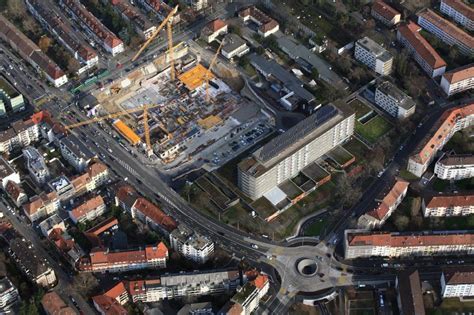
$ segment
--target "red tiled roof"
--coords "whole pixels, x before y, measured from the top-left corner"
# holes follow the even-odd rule
[[[430,197],[425,199],[427,209],[428,208],[446,208],[460,206],[462,207],[467,206],[474,206],[474,194],[464,194],[460,195],[439,195]]]
[[[259,274],[253,282],[253,283],[257,289],[262,290],[267,283],[268,283],[268,277],[267,275]]]
[[[102,314],[107,315],[127,315],[128,313],[126,309],[116,300],[108,296],[104,295],[93,296],[92,298],[96,306],[97,307],[101,310]]]
[[[138,295],[146,293],[145,282],[145,280],[134,280],[126,283],[127,285],[127,290],[131,296]]]
[[[443,74],[443,77],[451,84],[459,82],[468,79],[473,79],[474,77],[474,64],[470,64],[459,68],[457,68]]]
[[[108,169],[106,165],[104,163],[100,162],[96,162],[94,163],[88,167],[87,172],[91,177],[94,177],[107,171]]]
[[[407,188],[410,185],[407,181],[397,180],[394,185],[381,201],[378,207],[367,213],[378,220],[382,220],[389,211],[390,209]]]
[[[124,203],[126,206],[131,208],[139,196],[135,189],[132,186],[128,185],[123,185],[118,188],[118,190],[116,194],[117,199],[122,203]]]
[[[163,227],[169,232],[173,231],[178,226],[174,219],[170,216],[164,213],[160,208],[144,198],[138,198],[133,206],[136,210],[140,212],[145,216],[151,219],[155,224],[159,224]]]
[[[421,27],[415,23],[409,22],[408,24],[402,25],[398,27],[398,31],[410,44],[415,50],[426,62],[431,68],[436,69],[440,68],[447,65],[445,61],[441,57],[435,50],[427,41],[424,37],[419,34]]]
[[[168,249],[164,243],[160,242],[157,246],[148,246],[145,248],[145,252],[147,260],[162,259],[168,257]]]
[[[373,10],[381,16],[388,20],[392,20],[395,16],[400,15],[400,12],[399,12],[384,2],[382,1],[375,1],[372,6],[372,10]]]
[[[22,192],[23,194],[23,189],[16,183],[13,181],[8,181],[6,185],[5,190],[10,197],[14,200],[16,201],[20,195]]]
[[[443,2],[457,11],[466,17],[471,20],[474,20],[474,9],[463,1],[461,0],[443,0],[440,2]]]
[[[442,271],[446,282],[446,284],[452,285],[467,284],[474,284],[474,268],[469,266],[464,267],[462,266],[458,266],[460,267],[452,268],[448,268]]]
[[[129,263],[137,263],[144,262],[156,259],[166,259],[168,256],[168,250],[162,242],[156,246],[147,246],[144,250],[140,249],[136,250],[120,251],[110,251],[99,248],[93,249],[90,254],[90,261],[92,265],[103,265],[103,264],[112,266],[116,264]]]
[[[43,308],[47,314],[52,315],[77,315],[77,312],[67,305],[64,301],[55,291],[50,291],[52,292],[45,293],[41,301]]]
[[[42,207],[58,198],[57,193],[55,192],[51,192],[47,194],[42,192],[39,196],[35,196],[31,198],[29,203],[25,204],[23,207],[24,211],[28,214],[31,215],[35,213]]]
[[[203,33],[207,35],[210,35],[215,33],[221,30],[227,26],[228,24],[224,21],[220,19],[215,19],[207,24],[202,30]]]
[[[101,222],[95,226],[85,232],[86,233],[97,235],[97,236],[101,234],[119,223],[117,219],[113,217],[111,217]]]
[[[78,219],[84,216],[102,206],[105,205],[103,198],[99,195],[98,195],[86,201],[79,206],[73,209],[72,208],[71,214],[74,218]]]
[[[251,16],[261,24],[259,28],[264,33],[274,28],[279,25],[277,21],[270,17],[260,10],[254,6],[251,6],[240,11],[239,14],[240,17],[244,17]]]
[[[123,282],[120,282],[118,283],[110,289],[103,294],[114,299],[116,299],[123,294],[127,292]]]
[[[469,233],[455,234],[415,234],[411,235],[386,232],[362,233],[354,232],[356,233],[349,233],[347,239],[349,246],[375,246],[398,247],[432,246],[441,245],[474,245],[474,234]]]

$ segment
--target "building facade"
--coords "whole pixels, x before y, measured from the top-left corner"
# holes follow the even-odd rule
[[[360,62],[361,62],[369,67],[372,70],[381,75],[389,75],[392,71],[393,57],[388,51],[371,39],[365,36],[364,38],[357,40],[355,46],[354,58]]]
[[[412,115],[415,111],[416,105],[412,98],[403,92],[394,85],[388,81],[385,81],[377,86],[375,94],[375,101],[376,105],[380,107],[393,117],[399,119],[403,119],[407,118]]]
[[[458,194],[454,195],[436,195],[423,198],[422,207],[424,217],[435,217],[458,216],[466,216],[470,215],[474,213],[474,194]]]
[[[13,304],[14,304],[20,300],[19,293],[17,289],[13,284],[7,277],[0,278],[0,312],[6,314],[7,314],[13,311],[12,308]]]
[[[27,162],[27,168],[30,175],[35,182],[41,185],[47,182],[50,177],[50,173],[48,168],[43,157],[37,149],[31,146],[27,146],[27,147],[23,149],[23,155]]]
[[[474,31],[474,9],[462,0],[441,0],[440,7],[441,12],[449,16],[453,19],[458,23],[463,26],[470,31]]]
[[[248,196],[254,200],[259,198],[286,180],[295,177],[302,169],[322,156],[338,145],[344,142],[353,135],[354,129],[355,114],[345,109],[340,109],[332,105],[326,105],[307,118],[255,151],[252,156],[241,161],[238,166],[238,186]]]
[[[372,6],[371,14],[374,18],[389,27],[391,27],[399,23],[401,19],[401,13],[396,10],[381,0],[375,0]]]
[[[19,172],[16,171],[9,162],[2,157],[0,155],[0,179],[1,189],[5,190],[7,186],[8,182],[14,182],[18,184],[20,183],[20,176]]]
[[[444,180],[459,180],[474,177],[474,155],[443,155],[435,164],[434,172],[437,177]]]
[[[80,223],[87,221],[91,221],[95,219],[101,215],[104,214],[106,210],[106,206],[103,199],[100,195],[94,197],[85,201],[85,202],[68,212],[70,218],[75,224]]]
[[[215,19],[207,24],[201,31],[201,37],[208,43],[215,41],[218,36],[229,33],[228,32],[228,24],[224,21],[220,19]]]
[[[0,153],[9,153],[16,149],[25,147],[41,139],[40,126],[41,120],[37,118],[40,115],[33,114],[32,117],[23,121],[17,121],[11,124],[10,128],[0,132]]]
[[[87,166],[96,155],[85,145],[81,142],[77,136],[71,134],[59,140],[59,147],[62,155],[68,162],[72,166],[79,172],[83,172]]]
[[[442,89],[448,97],[455,94],[470,90],[474,88],[474,64],[469,64],[469,65],[452,70],[448,72],[444,73],[441,79],[440,85]]]
[[[440,281],[441,285],[441,292],[443,298],[451,298],[456,297],[461,298],[474,296],[474,268],[465,266],[467,267],[450,268],[444,269],[442,273]]]
[[[251,6],[240,11],[239,16],[244,23],[250,21],[254,23],[258,26],[258,34],[264,37],[267,37],[275,33],[279,30],[279,23],[254,6]]]
[[[195,232],[191,229],[183,224],[180,224],[174,231],[170,233],[170,244],[173,249],[181,254],[186,258],[200,264],[205,263],[213,255],[214,251],[214,244],[211,240],[204,236]]]

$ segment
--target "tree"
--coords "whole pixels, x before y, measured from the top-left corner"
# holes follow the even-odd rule
[[[407,216],[403,215],[400,215],[396,217],[394,221],[394,224],[400,232],[406,230],[410,221],[410,220]]]
[[[459,52],[459,48],[456,46],[451,46],[449,50],[449,54],[448,55],[450,59],[454,61],[458,59],[460,53]]]
[[[413,218],[419,215],[420,214],[421,204],[421,198],[419,197],[415,198],[413,198],[411,205],[410,214],[411,212],[411,217]]]
[[[39,48],[45,53],[47,52],[52,43],[52,41],[49,37],[45,36],[42,36],[39,41],[38,44]]]
[[[319,73],[317,69],[318,68],[313,67],[312,69],[311,78],[315,80],[319,79]]]
[[[75,58],[69,57],[67,61],[67,68],[70,73],[74,73],[78,71],[80,67],[80,64]]]

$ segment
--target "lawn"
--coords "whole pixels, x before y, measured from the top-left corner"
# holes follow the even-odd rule
[[[323,218],[316,221],[315,221],[307,227],[306,228],[304,232],[304,235],[307,236],[319,236],[322,231],[325,227],[327,225],[328,221],[326,218]]]
[[[356,126],[355,128],[357,133],[371,143],[376,143],[377,140],[389,131],[392,127],[384,118],[379,115],[377,115],[369,121],[364,124],[359,123],[361,122],[356,121]]]
[[[400,172],[399,176],[404,179],[408,181],[416,180],[419,179],[418,177],[407,170],[405,169],[401,169]]]
[[[359,100],[357,99],[354,100],[348,104],[351,108],[351,109],[355,111],[356,115],[356,119],[362,117],[370,112],[371,110],[369,107]]]
[[[443,311],[443,314],[453,314],[453,312],[470,312],[474,311],[474,302],[462,302],[457,298],[447,298],[443,300],[442,304],[438,307]]]
[[[357,139],[353,137],[350,141],[343,145],[344,148],[356,157],[357,160],[360,161],[364,160],[365,157],[367,153],[367,147]]]
[[[437,177],[433,183],[433,189],[436,191],[441,192],[445,191],[448,186],[449,186],[449,182],[444,180],[442,180],[438,178]]]

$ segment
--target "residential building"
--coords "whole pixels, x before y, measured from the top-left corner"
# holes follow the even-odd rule
[[[304,168],[331,150],[351,137],[354,131],[355,114],[344,107],[337,108],[330,104],[320,108],[316,112],[282,134],[274,138],[257,150],[249,157],[240,162],[238,166],[238,184],[240,189],[254,201],[273,189],[286,180],[295,177]]]
[[[364,230],[346,230],[344,243],[345,253],[345,259],[351,259],[374,256],[385,257],[427,256],[450,255],[470,255],[474,254],[474,233],[470,231],[433,231],[411,232],[400,233],[396,232],[372,232]]]
[[[228,294],[232,292],[241,284],[240,275],[237,270],[231,270],[229,271],[221,271],[184,273],[164,275],[156,279],[130,281],[126,283],[126,288],[130,295],[133,302],[139,302],[148,303],[157,302],[166,299],[170,300],[188,297],[194,297],[208,295]]]
[[[450,140],[454,133],[470,126],[474,125],[474,103],[450,109],[445,111],[438,121],[434,125],[430,131],[414,151],[417,152],[410,157],[408,163],[407,170],[420,178],[428,167],[431,162],[436,158],[438,151],[442,149],[445,144]]]
[[[202,302],[200,303],[185,304],[177,313],[176,315],[215,315],[211,302]]]
[[[465,155],[445,154],[437,161],[435,165],[434,172],[437,177],[441,179],[448,180],[459,180],[474,177],[474,155]]]
[[[46,193],[44,192],[39,195],[32,197],[29,202],[23,205],[23,211],[30,221],[33,222],[39,220],[39,219],[54,213],[59,210],[60,206],[60,200],[56,192]]]
[[[239,16],[242,20],[244,22],[250,21],[258,25],[258,34],[264,37],[267,37],[275,33],[279,30],[279,23],[254,6],[251,6],[244,9],[239,12]]]
[[[56,247],[59,252],[71,265],[71,266],[75,267],[80,260],[85,254],[81,247],[77,244],[72,236],[64,228],[58,227],[59,228],[54,228],[48,236],[48,238]]]
[[[40,129],[40,125],[44,116],[43,112],[39,112],[32,115],[29,119],[17,121],[13,122],[9,128],[5,130],[0,132],[0,153],[9,153],[14,150],[20,148],[26,147],[32,143],[40,140],[41,136]]]
[[[6,187],[5,186],[5,191],[15,204],[18,208],[19,207],[23,204],[28,201],[28,197],[23,190],[20,185],[13,181],[8,181]]]
[[[470,90],[474,88],[474,64],[470,64],[465,66],[452,70],[448,72],[444,73],[441,79],[440,85],[443,90],[448,97],[453,95],[459,93]]]
[[[99,313],[103,315],[125,315],[129,314],[127,310],[122,306],[129,301],[129,295],[122,281],[118,283],[110,289],[102,294],[92,297],[93,302],[94,306]]]
[[[21,111],[25,109],[25,101],[23,95],[20,93],[4,79],[0,77],[0,116],[5,116],[9,113],[15,113]]]
[[[48,237],[53,230],[58,228],[64,230],[66,229],[64,222],[58,214],[54,214],[39,223],[38,225],[44,237]]]
[[[268,276],[261,274],[260,273],[255,280],[247,282],[246,284],[238,289],[236,293],[231,299],[231,303],[224,307],[218,314],[238,315],[249,315],[258,308],[261,298],[266,295],[269,289],[269,283]],[[236,310],[237,308],[238,312],[228,310]]]
[[[151,202],[144,198],[140,197],[141,198],[136,199],[131,209],[131,216],[135,219],[157,231],[167,236],[171,232],[176,229],[177,225],[176,221],[170,216],[165,213],[157,206]]]
[[[127,1],[119,0],[107,0],[113,6],[114,10],[122,16],[128,22],[133,24],[136,32],[144,39],[150,38],[152,34],[156,31],[156,27],[136,6],[132,5]]]
[[[358,226],[361,228],[367,228],[369,229],[378,228],[382,226],[400,204],[403,200],[406,195],[408,189],[409,183],[405,181],[401,180],[396,180],[394,184],[390,188],[389,192],[382,192],[382,198],[377,198],[374,200],[375,204],[373,208],[368,212],[360,217],[358,221]]]
[[[445,72],[447,64],[428,42],[420,33],[421,27],[411,21],[408,24],[400,25],[397,31],[397,38],[423,70],[432,78],[442,75]]]
[[[106,210],[106,206],[103,199],[100,195],[98,195],[85,201],[80,205],[74,208],[68,212],[70,219],[76,224],[81,223],[87,221],[91,221],[104,214]]]
[[[444,195],[434,195],[427,197],[423,198],[422,207],[424,217],[435,217],[458,216],[465,216],[469,215],[474,214],[474,193],[464,193],[466,194]]]
[[[22,150],[24,158],[26,159],[27,168],[30,175],[33,180],[37,183],[41,185],[45,183],[49,180],[50,174],[49,170],[42,155],[40,153],[35,147],[31,146],[27,146]]]
[[[75,196],[75,192],[76,192],[72,183],[66,176],[62,175],[50,181],[48,184],[52,192],[56,193],[57,197],[60,201],[66,202],[68,201]]]
[[[376,105],[380,107],[392,116],[398,119],[403,119],[407,118],[412,115],[415,111],[416,105],[413,99],[396,87],[395,85],[388,81],[386,81],[377,85],[375,96],[375,101]]]
[[[143,249],[132,250],[110,251],[109,249],[97,248],[92,250],[88,258],[82,259],[78,267],[80,271],[97,272],[122,272],[149,268],[158,269],[166,268],[166,262],[169,256],[167,247],[162,241],[159,244],[151,246],[147,246]]]
[[[77,74],[80,74],[98,65],[99,59],[97,54],[93,48],[90,45],[80,38],[76,31],[73,30],[68,23],[62,20],[61,17],[54,13],[44,1],[36,0],[25,0],[26,6],[31,13],[49,33],[55,37],[61,45],[66,48],[80,64]]]
[[[469,57],[474,55],[474,38],[470,35],[449,21],[443,18],[430,9],[426,9],[418,14],[418,23],[421,27],[435,36],[448,45],[457,47],[460,53]]]
[[[451,298],[455,297],[464,298],[469,298],[474,296],[474,268],[467,266],[461,266],[454,268],[448,268],[443,270],[440,281],[441,285],[441,290],[442,298]]]
[[[24,239],[16,238],[10,241],[8,252],[17,265],[26,276],[33,282],[43,287],[50,287],[56,284],[56,276],[54,270],[49,265],[47,261],[33,246],[30,242]]]
[[[125,211],[129,213],[132,213],[132,208],[135,203],[140,196],[132,186],[128,185],[121,185],[116,189],[115,200],[115,205],[118,206]]]
[[[60,0],[59,3],[64,10],[74,19],[75,19],[88,34],[93,37],[95,41],[101,45],[106,51],[114,56],[123,52],[124,50],[124,44],[118,37],[107,28],[90,12],[81,3],[79,0]]]
[[[290,111],[295,109],[300,105],[312,103],[315,99],[314,95],[303,87],[303,82],[273,60],[267,60],[262,56],[254,53],[249,56],[250,64],[267,79],[266,80],[270,82],[279,95],[280,99],[278,101],[285,109]]]
[[[423,301],[423,296],[421,284],[418,271],[416,270],[414,271],[406,270],[401,272],[400,272],[396,279],[397,299],[398,307],[400,311],[400,315],[425,315],[425,309]]]
[[[449,16],[453,19],[458,23],[470,31],[474,31],[474,9],[469,5],[462,0],[441,0],[440,7],[441,12]]]
[[[46,315],[76,315],[79,313],[71,307],[54,291],[51,291],[44,294],[43,298],[41,300],[41,304]]]
[[[228,30],[228,24],[224,21],[218,18],[210,22],[205,26],[203,28],[201,31],[201,37],[208,43],[215,41],[218,36],[225,34],[227,34]]]
[[[0,179],[1,187],[4,191],[9,181],[19,184],[20,182],[20,176],[18,172],[13,168],[9,162],[2,157],[0,155]]]
[[[109,171],[106,165],[100,162],[95,162],[87,168],[86,172],[72,179],[71,182],[75,190],[76,196],[81,195],[87,192],[90,192],[105,184],[109,178]]]
[[[77,172],[83,172],[87,166],[96,155],[84,144],[80,141],[78,137],[73,134],[71,134],[59,140],[59,146],[62,156],[75,168]]]
[[[12,306],[20,300],[20,298],[18,290],[8,278],[5,276],[0,279],[0,313],[7,314],[12,312]]]
[[[365,37],[356,41],[355,46],[354,58],[367,66],[378,74],[385,76],[385,75],[389,75],[392,71],[393,60],[393,56],[384,48],[368,37]]]
[[[163,21],[166,17],[174,8],[170,7],[167,3],[160,0],[136,0],[136,4],[137,3],[149,14],[150,12],[158,17],[159,20]],[[180,22],[180,13],[178,12],[173,16],[172,23],[176,23]],[[201,2],[204,2],[208,0],[206,0],[201,0]]]
[[[203,235],[199,234],[183,224],[180,224],[174,231],[170,233],[170,244],[173,249],[183,255],[184,257],[197,263],[204,263],[213,255],[214,251],[214,243],[209,239]]]
[[[244,41],[240,36],[231,33],[227,35],[224,39],[224,43],[221,49],[221,54],[226,58],[230,60],[231,59],[235,57],[241,57],[246,54],[250,51],[250,49],[247,45],[246,41]]]
[[[55,63],[41,51],[39,47],[28,38],[2,15],[0,15],[0,38],[6,42],[24,59],[39,72],[43,74],[50,83],[57,87],[64,85],[68,81],[66,76],[56,63]]]
[[[399,12],[383,1],[377,0],[372,4],[371,14],[375,19],[381,22],[389,27],[391,27],[399,23],[401,19],[401,13]]]
[[[194,11],[199,11],[205,9],[208,5],[208,0],[185,0],[185,3],[191,7]]]
[[[102,234],[108,231],[118,228],[118,224],[119,224],[118,220],[114,217],[109,217],[111,218],[106,219],[95,226],[84,232],[85,237],[89,240],[89,242],[92,246],[93,247],[104,247],[104,246],[100,237]]]

